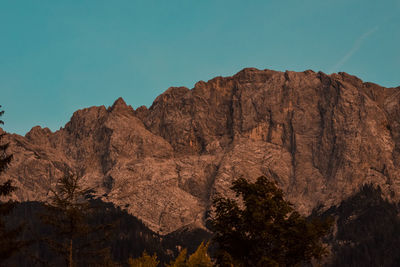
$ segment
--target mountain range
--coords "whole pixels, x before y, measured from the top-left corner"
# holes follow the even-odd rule
[[[230,77],[217,77],[206,82],[200,81],[191,89],[183,87],[172,87],[156,98],[150,108],[144,106],[134,109],[119,97],[111,107],[97,106],[76,111],[64,127],[54,132],[36,125],[25,136],[6,134],[3,140],[10,143],[9,152],[15,156],[0,182],[11,178],[19,189],[13,193],[12,198],[19,201],[46,201],[50,190],[66,168],[81,174],[84,185],[93,189],[99,199],[111,203],[139,219],[154,232],[164,235],[186,228],[205,229],[213,198],[217,195],[233,197],[230,187],[233,180],[243,177],[253,182],[262,175],[274,180],[300,213],[308,215],[316,208],[329,210],[357,192],[366,184],[378,185],[384,197],[393,202],[400,200],[400,88],[387,88],[363,81],[346,73],[326,74],[309,70],[302,72],[263,70],[247,68]]]

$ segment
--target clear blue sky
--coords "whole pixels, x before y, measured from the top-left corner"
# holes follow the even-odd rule
[[[6,112],[3,118],[5,131],[24,134],[37,124],[55,131],[67,122],[75,110],[95,105],[111,105],[120,95],[135,108],[142,105],[150,106],[153,100],[170,86],[186,86],[190,88],[199,80],[208,80],[216,76],[231,76],[246,66],[265,69],[302,71],[308,69],[321,70],[327,73],[345,71],[358,76],[364,80],[390,87],[400,86],[400,0],[294,0],[290,1],[248,0],[180,0],[135,0],[68,0],[63,1],[47,0],[1,0],[0,5],[0,103]]]

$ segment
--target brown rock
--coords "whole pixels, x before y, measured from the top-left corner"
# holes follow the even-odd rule
[[[63,129],[53,133],[45,128],[35,127],[24,137],[16,135],[7,135],[15,159],[7,172],[1,179],[13,178],[20,189],[13,196],[20,200],[45,200],[49,189],[54,183],[64,165],[77,170],[83,170],[85,183],[95,188],[99,196],[124,208],[142,220],[152,229],[165,234],[189,224],[202,227],[214,193],[232,196],[229,188],[233,180],[243,176],[252,180],[263,174],[275,180],[301,213],[309,213],[315,206],[322,204],[328,207],[339,202],[366,183],[379,184],[389,198],[399,199],[400,191],[399,165],[400,161],[400,88],[384,88],[375,84],[363,82],[356,77],[343,73],[328,75],[311,71],[299,72],[279,72],[268,70],[245,69],[231,77],[218,77],[206,82],[198,82],[192,90],[182,87],[172,87],[156,99],[150,108],[140,107],[135,111],[120,98],[110,108],[94,107],[77,111]]]

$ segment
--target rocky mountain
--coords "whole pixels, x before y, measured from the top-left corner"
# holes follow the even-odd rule
[[[184,87],[172,87],[156,98],[150,108],[142,107],[135,110],[120,98],[110,107],[92,107],[76,111],[65,127],[53,133],[48,128],[34,127],[25,137],[8,133],[4,139],[10,143],[9,152],[14,154],[14,160],[1,180],[12,179],[19,188],[12,197],[21,201],[44,201],[65,166],[83,173],[84,184],[94,188],[97,196],[122,208],[143,221],[149,228],[162,234],[167,234],[183,227],[204,227],[214,194],[232,195],[229,189],[232,181],[240,177],[254,180],[261,175],[274,179],[300,212],[308,215],[314,207],[323,205],[327,208],[340,202],[357,191],[363,184],[378,184],[386,197],[395,200],[400,200],[400,88],[385,88],[372,83],[365,83],[356,77],[343,73],[328,75],[311,71],[300,72],[245,69],[231,77],[217,77],[207,82],[199,81],[192,90]]]

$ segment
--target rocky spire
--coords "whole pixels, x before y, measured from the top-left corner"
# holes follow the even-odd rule
[[[111,113],[117,112],[118,113],[124,113],[133,115],[134,114],[134,110],[133,109],[130,105],[128,106],[122,97],[119,97],[114,103],[108,110]]]

